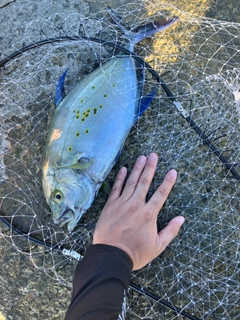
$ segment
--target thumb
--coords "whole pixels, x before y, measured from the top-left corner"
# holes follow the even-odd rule
[[[164,251],[168,244],[172,241],[174,237],[176,237],[181,227],[185,220],[184,217],[180,216],[178,216],[170,220],[170,221],[165,228],[161,230],[158,234],[160,247],[160,251],[159,255],[162,251]]]

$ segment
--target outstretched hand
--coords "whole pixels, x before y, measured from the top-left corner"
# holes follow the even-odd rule
[[[127,169],[123,166],[118,173],[107,202],[103,209],[96,226],[93,237],[93,244],[105,244],[114,246],[119,248],[126,252],[133,262],[133,270],[140,269],[160,254],[178,233],[180,228],[184,221],[183,216],[178,216],[172,219],[165,228],[158,233],[157,230],[157,217],[159,212],[167,198],[177,178],[177,172],[174,170],[170,170],[165,177],[162,183],[157,189],[148,202],[146,203],[145,199],[154,175],[156,168],[158,157],[155,153],[150,153],[147,159],[143,154],[137,160],[124,188],[123,186],[127,173]]]

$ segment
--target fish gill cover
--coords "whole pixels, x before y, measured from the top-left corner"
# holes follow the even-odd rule
[[[107,185],[111,185],[119,168],[124,165],[131,169],[137,156],[152,151],[159,153],[158,167],[149,195],[151,195],[170,168],[177,168],[178,180],[159,216],[158,223],[159,230],[174,216],[182,213],[186,221],[179,235],[169,246],[162,255],[142,269],[132,274],[128,301],[129,309],[128,313],[129,319],[187,319],[236,319],[240,312],[239,301],[239,223],[240,125],[239,69],[240,61],[240,28],[239,24],[208,19],[187,13],[164,3],[155,4],[136,1],[118,6],[112,5],[131,30],[162,17],[178,16],[179,20],[175,25],[166,30],[146,39],[135,46],[135,53],[153,68],[146,72],[144,93],[148,93],[154,87],[158,88],[155,97],[149,108],[134,126],[127,139],[119,159],[106,180]],[[91,237],[95,224],[107,198],[107,193],[101,190],[92,205],[83,216],[73,233],[54,224],[41,185],[41,169],[46,138],[54,111],[54,95],[57,81],[63,72],[69,68],[65,83],[66,93],[70,92],[78,82],[115,55],[117,51],[124,47],[126,40],[118,28],[108,16],[106,9],[92,13],[87,5],[80,10],[75,2],[70,11],[43,9],[55,13],[38,19],[38,8],[34,8],[34,18],[21,27],[19,41],[2,39],[0,82],[1,157],[0,162],[0,215],[7,227],[2,226],[0,235],[20,252],[28,256],[35,266],[63,285],[70,286],[75,266],[91,242]],[[17,2],[9,5],[19,8]],[[111,45],[104,45],[102,41],[108,41]],[[159,82],[159,74],[164,83]]]

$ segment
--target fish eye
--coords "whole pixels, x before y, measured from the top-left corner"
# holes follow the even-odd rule
[[[54,193],[53,191],[52,197],[53,195],[53,199],[57,202],[60,202],[62,199],[62,195],[59,191],[55,191]]]

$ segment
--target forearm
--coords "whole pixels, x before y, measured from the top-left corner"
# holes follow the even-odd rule
[[[122,313],[122,307],[124,300],[124,294],[127,290],[130,278],[130,274],[132,269],[132,262],[126,253],[119,249],[112,246],[97,244],[92,246],[88,249],[84,258],[79,262],[74,275],[72,300],[66,315],[65,320],[76,320],[82,319],[86,320],[91,319],[102,320],[118,319],[118,315]]]

